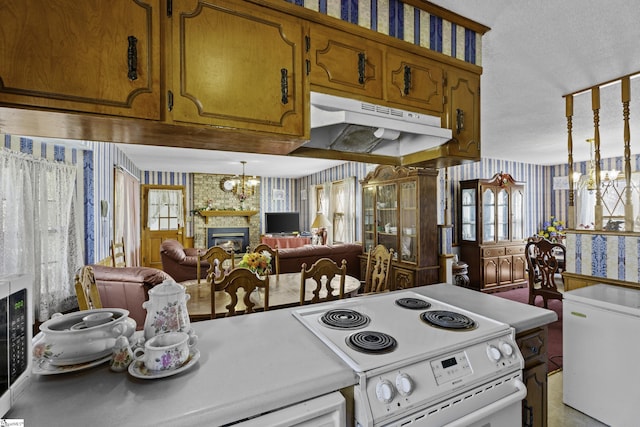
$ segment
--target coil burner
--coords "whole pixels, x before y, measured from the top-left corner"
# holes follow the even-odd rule
[[[335,309],[333,310],[329,310],[320,317],[320,321],[327,326],[336,329],[357,329],[362,328],[368,325],[371,319],[367,316],[354,310],[344,309]]]
[[[433,310],[421,313],[420,318],[428,324],[432,326],[444,329],[463,330],[471,330],[477,327],[476,322],[470,318],[462,314],[451,311],[443,310]]]
[[[392,337],[384,333],[372,331],[361,331],[349,335],[346,340],[347,345],[353,349],[364,353],[373,354],[382,354],[391,352],[396,348],[397,344],[396,340]]]
[[[408,297],[410,298],[400,298],[395,300],[396,304],[401,307],[414,310],[423,309],[427,309],[432,306],[430,303],[422,299],[414,298]]]

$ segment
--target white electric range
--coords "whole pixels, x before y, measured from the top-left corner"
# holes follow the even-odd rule
[[[358,378],[358,383],[354,388],[354,418],[357,426],[399,426],[411,422],[413,426],[481,426],[489,423],[493,427],[510,427],[521,424],[521,401],[527,393],[522,380],[523,359],[515,342],[515,330],[508,325],[410,291],[398,291],[382,294],[346,299],[331,303],[312,305],[293,310],[293,315],[353,369]]]

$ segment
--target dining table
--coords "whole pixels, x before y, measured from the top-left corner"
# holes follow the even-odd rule
[[[283,273],[269,275],[269,309],[289,307],[300,304],[301,271],[293,273]],[[186,292],[189,296],[187,303],[187,309],[191,321],[211,319],[211,284],[204,279],[198,279],[179,282],[186,288]],[[230,295],[223,291],[216,291],[215,306],[216,317],[223,317],[228,311],[226,307],[231,301]],[[355,296],[361,285],[360,279],[346,274],[344,296]],[[257,305],[253,308],[263,307],[264,302],[264,289],[258,292],[254,291],[249,299]],[[316,283],[311,279],[307,279],[305,296],[305,300],[311,300]],[[332,288],[337,290],[339,285],[339,277],[334,277],[331,283]],[[236,311],[244,310],[244,304],[240,295]],[[320,292],[320,298],[326,298],[326,291],[324,287]]]

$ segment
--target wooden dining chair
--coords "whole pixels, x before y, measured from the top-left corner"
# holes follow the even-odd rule
[[[347,261],[343,259],[340,268],[332,259],[326,258],[322,258],[318,260],[307,270],[306,263],[302,263],[301,275],[300,298],[300,305],[340,299],[344,298],[345,281],[347,266]],[[313,290],[313,297],[309,300],[305,300],[306,288],[306,283],[307,279],[312,279],[315,283],[315,287]],[[334,294],[335,290],[331,285],[331,282],[337,275],[339,279],[338,295]],[[322,297],[320,295],[322,290],[326,291],[326,296]]]
[[[235,254],[232,252],[220,246],[212,246],[203,254],[199,256],[199,260],[197,266],[198,285],[200,282],[201,272],[201,261],[204,260],[208,262],[210,266],[207,272],[206,279],[208,283],[213,283],[214,279],[218,277],[226,270],[230,270],[235,268]]]
[[[527,263],[529,287],[529,304],[535,305],[536,296],[542,296],[544,308],[547,308],[547,301],[551,299],[563,300],[563,294],[559,290],[556,281],[556,276],[560,271],[561,264],[560,260],[566,260],[566,250],[565,246],[559,243],[554,243],[542,237],[535,236],[529,238],[525,248],[525,255]]]
[[[267,274],[262,279],[249,269],[242,267],[232,269],[228,274],[223,274],[219,280],[211,282],[211,320],[216,317],[215,311],[216,303],[216,291],[223,291],[230,296],[231,302],[225,306],[227,310],[225,317],[235,316],[240,313],[246,314],[255,312],[255,303],[252,299],[252,293],[258,289],[258,293],[262,289],[264,292],[264,302],[262,306],[262,310],[267,311],[269,307],[269,278]],[[240,299],[239,290],[244,289],[244,296]],[[239,306],[240,301],[243,303]]]
[[[279,277],[280,270],[279,259],[279,253],[277,245],[273,248],[266,244],[260,243],[262,244],[258,244],[251,252],[248,247],[246,252],[256,253],[260,253],[264,251],[268,252],[271,256],[271,272],[276,274],[277,277]]]
[[[375,293],[389,291],[391,261],[393,257],[394,250],[392,248],[388,250],[384,245],[377,245],[374,249],[370,250],[367,257],[367,261],[365,277],[363,285],[363,293]]]
[[[112,261],[112,266],[120,268],[121,267],[126,267],[126,256],[124,238],[123,238],[118,242],[111,241],[110,245],[111,249],[110,249]]]
[[[97,285],[96,284],[93,268],[90,266],[82,266],[75,276],[75,289],[79,307],[80,310],[86,310],[103,308]]]

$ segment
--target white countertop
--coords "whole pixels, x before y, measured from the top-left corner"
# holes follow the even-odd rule
[[[199,338],[200,359],[192,369],[175,376],[154,380],[135,379],[126,373],[111,373],[107,363],[84,371],[54,375],[32,377],[32,383],[5,417],[23,419],[28,426],[60,426],[167,425],[176,426],[219,425],[235,421],[349,386],[357,382],[353,371],[291,315],[291,308],[193,323],[193,328]],[[510,324],[520,331],[544,325],[557,319],[555,312],[507,300],[451,285],[441,284],[411,289],[417,292]]]

